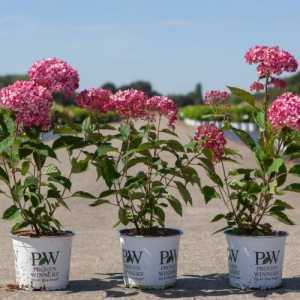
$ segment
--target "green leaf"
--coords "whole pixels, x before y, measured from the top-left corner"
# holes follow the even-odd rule
[[[25,221],[21,222],[17,222],[12,228],[11,232],[13,233],[17,233],[19,230],[24,228],[28,226],[29,225],[30,225],[28,221]]]
[[[171,206],[175,211],[178,215],[182,216],[182,206],[179,200],[174,197],[175,196],[169,195],[168,199],[167,199]]]
[[[77,197],[89,199],[96,199],[96,196],[93,195],[87,192],[83,191],[78,191],[74,193],[73,193],[71,197]]]
[[[8,137],[4,139],[0,142],[0,153],[7,151],[13,144],[14,142],[14,138],[10,137]]]
[[[289,171],[290,174],[293,174],[297,176],[300,176],[300,164],[297,164],[293,166]]]
[[[49,181],[56,182],[60,184],[67,189],[70,190],[71,186],[71,182],[70,179],[67,178],[61,175],[53,175],[49,176]]]
[[[126,139],[127,141],[130,133],[130,126],[126,124],[122,124],[119,128],[119,131],[122,137],[122,140],[126,141]]]
[[[39,171],[40,170],[42,169],[44,165],[46,160],[46,156],[40,154],[36,152],[33,152],[33,157],[36,165]]]
[[[250,93],[246,91],[239,88],[228,86],[228,87],[232,94],[241,100],[245,101],[246,102],[252,106],[255,107],[255,96],[254,96]]]
[[[160,207],[159,206],[155,206],[154,208],[154,212],[155,214],[159,219],[159,223],[162,227],[165,221],[165,214],[164,210]]]
[[[216,222],[222,219],[223,219],[227,217],[223,214],[218,214],[210,221],[212,222]]]
[[[16,131],[16,123],[13,119],[10,114],[10,112],[7,112],[3,114],[3,120],[7,130],[10,135],[13,135]]]
[[[129,219],[128,218],[126,209],[120,208],[119,209],[119,218],[120,222],[124,225],[127,225],[129,223]]]
[[[48,190],[47,194],[47,198],[52,198],[57,199],[61,198],[61,196],[59,190],[55,189],[52,189],[52,188]]]
[[[0,180],[4,181],[5,183],[9,185],[9,177],[5,170],[1,167],[0,168]]]
[[[298,183],[293,183],[289,185],[284,188],[285,191],[288,191],[300,193],[300,184]]]
[[[176,151],[177,152],[184,152],[184,148],[179,141],[175,140],[171,139],[173,140],[168,140],[167,143],[168,147],[172,148],[171,149]]]
[[[284,208],[285,209],[293,209],[293,207],[289,204],[286,202],[279,199],[278,199],[274,202],[274,206],[279,206]]]
[[[116,152],[118,149],[114,147],[110,144],[106,143],[108,144],[102,144],[97,148],[97,152],[96,152],[98,157],[104,156],[105,155],[110,152]]]
[[[3,215],[3,219],[10,220],[11,220],[17,217],[18,215],[18,213],[19,209],[14,205],[11,206],[7,209],[4,211]]]
[[[94,207],[97,206],[108,203],[110,203],[108,200],[104,199],[97,199],[97,200],[90,204],[90,206]]]
[[[113,160],[106,157],[98,161],[97,168],[98,176],[101,175],[102,175],[106,183],[109,188],[111,187],[115,179],[118,178],[119,175],[115,168],[114,162]]]
[[[264,129],[266,128],[265,123],[265,116],[264,112],[260,111],[259,111],[255,113],[254,114],[254,119],[256,123],[259,127],[259,128]]]
[[[23,162],[21,166],[21,172],[22,176],[25,176],[26,175],[28,171],[30,166],[30,162],[26,160],[24,161]]]
[[[89,158],[87,157],[86,159],[82,160],[77,160],[74,158],[73,157],[71,163],[72,165],[72,173],[79,173],[83,172],[87,170]]]
[[[29,176],[25,178],[24,182],[24,186],[27,187],[33,188],[37,187],[38,183],[38,179],[34,176]]]
[[[287,178],[287,169],[284,163],[283,165],[282,163],[281,167],[280,167],[277,175],[276,178],[277,185],[278,187],[284,184]]]
[[[186,187],[183,183],[179,181],[175,181],[175,183],[179,192],[181,196],[187,205],[187,203],[193,204],[192,203],[192,198],[189,191],[188,191]]]
[[[275,159],[270,166],[267,171],[267,175],[268,174],[274,173],[272,172],[278,173],[278,172],[280,168],[284,163],[284,161],[280,158],[276,159]]]
[[[182,169],[183,176],[186,182],[190,182],[190,183],[194,184],[196,183],[200,188],[201,186],[201,182],[197,171],[193,168],[189,166],[183,166]]]
[[[202,188],[202,192],[204,196],[204,199],[206,204],[211,200],[214,198],[216,198],[218,195],[213,187],[209,186],[208,187],[207,185]]]
[[[72,149],[81,148],[85,146],[86,146],[86,142],[81,137],[68,135],[65,135],[61,136],[54,141],[52,146],[54,150],[61,148],[67,147]]]
[[[231,129],[240,139],[242,141],[252,150],[254,150],[256,148],[256,144],[255,142],[250,135],[246,132],[242,130],[232,127],[231,128]]]
[[[59,175],[61,173],[59,169],[53,164],[49,164],[46,169],[45,175]]]
[[[288,218],[288,216],[280,210],[274,210],[270,212],[270,215],[274,217],[279,221],[287,225],[294,225],[294,222]]]

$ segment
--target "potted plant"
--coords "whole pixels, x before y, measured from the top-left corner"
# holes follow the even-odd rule
[[[66,193],[71,187],[70,178],[73,172],[78,172],[76,165],[77,161],[73,162],[70,171],[66,176],[59,169],[56,163],[58,159],[54,148],[41,139],[41,133],[49,130],[51,123],[50,111],[53,103],[53,93],[58,92],[68,94],[75,90],[78,86],[78,76],[76,71],[63,61],[56,59],[49,59],[34,63],[29,72],[30,81],[18,81],[11,85],[0,90],[0,104],[1,108],[0,117],[0,179],[3,185],[0,192],[11,199],[11,205],[3,212],[3,218],[13,222],[11,233],[15,258],[16,282],[19,288],[31,290],[53,290],[65,288],[68,283],[70,263],[72,232],[64,231],[61,223],[56,216],[57,210],[61,207],[69,208],[65,201]],[[68,151],[71,160],[72,162],[72,153]]]
[[[284,198],[285,191],[300,192],[300,183],[289,183],[295,178],[291,177],[286,185],[287,176],[292,175],[299,176],[300,166],[292,160],[299,157],[300,101],[300,96],[288,92],[284,93],[271,103],[270,95],[272,86],[284,88],[286,82],[276,77],[286,71],[291,72],[297,70],[297,62],[291,54],[277,47],[257,46],[248,51],[245,56],[247,63],[256,64],[259,80],[253,83],[250,88],[253,91],[265,90],[263,94],[259,93],[257,95],[262,101],[256,100],[256,96],[239,88],[229,87],[233,95],[243,100],[253,108],[253,117],[258,129],[258,139],[254,139],[247,133],[231,126],[228,117],[223,130],[231,130],[252,152],[257,166],[249,168],[243,167],[227,170],[224,159],[220,159],[218,168],[206,168],[209,176],[215,184],[206,188],[208,201],[216,197],[223,201],[226,211],[215,216],[212,221],[226,220],[227,225],[220,231],[225,231],[228,247],[229,280],[231,285],[242,289],[249,288],[267,289],[278,287],[281,283],[285,241],[287,236],[287,232],[275,230],[269,222],[271,217],[275,218],[285,224],[294,224],[287,215],[286,210],[293,208]],[[231,151],[233,160],[235,152]]]
[[[177,264],[179,241],[182,232],[177,229],[165,227],[165,209],[170,205],[178,215],[182,216],[182,206],[180,198],[187,204],[192,204],[192,198],[187,188],[190,183],[200,186],[200,180],[192,164],[199,158],[202,152],[192,153],[193,143],[183,146],[174,130],[177,112],[176,104],[170,99],[162,96],[149,97],[141,91],[131,89],[119,91],[113,95],[110,91],[102,89],[92,89],[81,92],[77,98],[77,104],[91,111],[91,116],[85,120],[86,139],[90,142],[94,141],[96,148],[95,152],[85,153],[96,168],[99,178],[103,178],[106,184],[107,189],[102,191],[98,196],[85,195],[95,199],[91,206],[106,204],[115,206],[118,211],[118,220],[114,226],[122,225],[126,227],[120,230],[120,239],[122,251],[124,283],[128,287],[162,289],[175,284],[177,273]],[[123,118],[117,127],[109,126],[104,128],[97,120],[97,112],[113,111]],[[103,130],[108,130],[105,135]]]

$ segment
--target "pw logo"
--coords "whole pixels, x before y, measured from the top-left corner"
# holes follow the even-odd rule
[[[59,251],[55,251],[57,252],[41,252],[43,253],[36,252],[32,252],[32,265],[34,266],[38,265],[39,266],[46,265],[44,264],[48,265],[52,264],[55,265],[58,257],[59,255]]]
[[[140,261],[142,256],[143,251],[127,250],[123,250],[123,259],[125,263],[138,264],[139,264]]]
[[[232,263],[237,263],[237,261],[239,250],[235,250],[230,248],[228,250],[228,260]]]
[[[161,251],[160,254],[160,264],[162,265],[176,262],[177,260],[177,254],[176,249],[172,249],[165,251]]]
[[[272,250],[274,251],[259,252],[255,252],[256,256],[256,265],[260,265],[269,264],[275,263],[276,264],[278,260],[280,252],[280,250],[276,251]]]

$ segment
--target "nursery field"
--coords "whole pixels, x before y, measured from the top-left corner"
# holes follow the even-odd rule
[[[178,271],[178,281],[176,287],[161,291],[151,291],[143,292],[136,289],[127,289],[123,287],[122,276],[122,266],[118,232],[113,227],[116,211],[112,206],[102,206],[92,209],[88,205],[90,200],[84,199],[72,199],[70,203],[72,214],[63,208],[58,214],[64,222],[65,228],[74,230],[75,234],[73,242],[70,276],[70,284],[67,290],[55,292],[31,292],[16,290],[14,286],[14,260],[9,232],[9,224],[1,219],[0,234],[0,300],[41,300],[46,299],[57,300],[80,299],[84,300],[111,299],[232,299],[300,299],[300,225],[289,226],[275,223],[275,227],[288,230],[290,235],[287,240],[284,270],[284,283],[282,288],[268,291],[245,291],[229,287],[227,276],[227,247],[225,239],[222,233],[213,236],[214,231],[222,227],[221,223],[209,223],[213,216],[222,210],[222,203],[216,200],[212,201],[205,210],[201,195],[192,190],[194,206],[183,209],[185,217],[181,219],[170,210],[167,217],[168,226],[181,228],[184,232],[181,241]],[[75,186],[94,193],[101,191],[101,185],[95,183],[96,173],[92,169],[82,175],[74,176],[73,181]],[[287,196],[290,204],[299,209],[291,211],[290,215],[296,224],[300,224],[300,201],[298,194],[288,194]],[[193,135],[193,128],[186,125],[179,121],[177,130],[183,142]],[[236,145],[244,156],[243,165],[250,166],[254,163],[247,149],[240,145]],[[8,207],[8,202],[1,196],[0,207],[1,211]],[[61,159],[62,169],[67,169],[66,160]]]

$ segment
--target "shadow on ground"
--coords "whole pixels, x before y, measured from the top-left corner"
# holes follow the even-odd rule
[[[242,290],[230,287],[228,283],[228,279],[226,274],[222,274],[214,273],[215,274],[203,275],[185,275],[179,278],[175,287],[165,290],[152,290],[142,291],[145,293],[154,295],[160,298],[179,298],[204,296],[213,296],[246,295],[251,295],[262,298],[273,294],[281,295],[291,293],[300,292],[300,277],[286,278],[283,282],[283,286],[280,288],[266,291],[252,290]],[[96,274],[98,278],[93,278],[89,280],[79,280],[71,281],[69,286],[68,293],[77,293],[85,291],[102,291],[106,297],[117,298],[135,296],[141,292],[136,289],[128,289],[123,287],[122,273],[107,273],[105,274]]]

